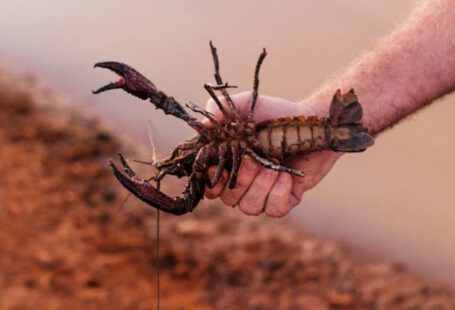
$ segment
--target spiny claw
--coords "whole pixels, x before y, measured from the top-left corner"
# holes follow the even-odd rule
[[[92,92],[96,94],[109,90],[114,89],[122,89],[131,94],[144,100],[149,98],[151,92],[156,91],[156,88],[154,84],[137,71],[131,67],[125,64],[117,62],[111,61],[101,62],[95,64],[94,67],[99,67],[111,70],[121,77],[117,82],[112,82]]]
[[[136,173],[134,171],[129,165],[127,162],[127,161],[123,155],[124,154],[118,153],[118,155],[120,159],[121,163],[124,168],[125,173],[131,178],[132,178],[136,177]]]
[[[157,89],[155,85],[140,73],[133,68],[125,64],[113,61],[101,62],[95,64],[94,67],[99,67],[109,69],[121,77],[118,81],[110,83],[92,92],[96,94],[113,89],[122,89],[131,94],[143,100],[150,99],[157,109],[162,109],[166,114],[170,114],[183,120],[189,124],[193,128],[199,131],[199,125],[196,120],[187,113],[181,104],[172,97]]]
[[[199,201],[200,200],[194,201],[191,199],[187,201],[181,198],[174,199],[170,197],[158,190],[146,181],[136,176],[135,172],[131,169],[121,157],[121,162],[125,169],[131,177],[124,175],[110,159],[109,164],[119,182],[134,195],[149,205],[162,211],[176,215],[180,215],[192,211]]]

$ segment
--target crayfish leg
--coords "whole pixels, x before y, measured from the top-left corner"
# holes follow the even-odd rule
[[[218,147],[218,162],[217,169],[213,178],[209,180],[207,184],[209,188],[213,188],[219,181],[222,175],[226,159],[227,147],[227,142],[222,142]]]
[[[243,157],[244,153],[244,152],[240,150],[238,141],[233,141],[230,145],[230,149],[232,157],[232,165],[228,187],[229,189],[233,189],[235,187],[240,167],[240,163]]]
[[[129,166],[122,155],[120,159],[122,165],[127,175],[123,174],[111,160],[109,164],[115,176],[122,185],[134,195],[144,202],[153,207],[162,211],[176,215],[181,215],[192,211],[197,205],[203,196],[205,184],[204,180],[194,173],[190,177],[189,182],[185,189],[182,197],[172,198],[168,196],[153,186],[146,180],[139,178],[135,172]]]
[[[304,177],[304,174],[302,171],[295,169],[283,166],[279,164],[274,163],[271,161],[267,159],[260,156],[252,150],[248,148],[246,150],[247,155],[251,156],[255,161],[267,168],[278,171],[282,172],[286,172],[296,176]]]
[[[221,86],[223,85],[223,81],[220,74],[219,69],[219,61],[216,47],[215,47],[211,41],[210,42],[210,47],[215,69],[214,75],[217,85]],[[238,111],[232,99],[229,94],[226,90],[226,87],[223,87],[219,89],[228,104],[234,115],[234,118],[238,120],[241,119]],[[228,86],[227,82],[225,85]],[[213,92],[213,87],[212,90]]]
[[[258,96],[259,80],[259,74],[261,66],[267,54],[266,50],[264,48],[258,59],[255,70],[253,89],[252,95],[250,101],[248,116],[248,121],[253,121],[254,119],[254,111],[257,101]]]

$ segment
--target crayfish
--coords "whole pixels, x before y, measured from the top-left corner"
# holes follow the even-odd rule
[[[247,155],[260,164],[270,169],[286,172],[304,178],[304,172],[282,165],[283,161],[294,156],[322,150],[329,150],[341,152],[361,152],[374,143],[373,139],[360,122],[362,117],[362,108],[353,89],[344,95],[338,90],[333,97],[328,118],[308,117],[284,117],[255,124],[254,112],[258,96],[259,72],[264,59],[267,54],[265,49],[261,52],[255,68],[253,89],[247,115],[241,116],[227,90],[235,87],[223,81],[219,71],[219,61],[216,49],[210,41],[211,54],[214,62],[216,84],[203,85],[217,105],[224,117],[223,121],[216,120],[212,114],[191,103],[186,104],[187,108],[206,117],[212,125],[207,127],[200,121],[189,115],[182,105],[172,97],[157,89],[155,85],[136,70],[125,64],[117,62],[99,62],[94,66],[111,70],[120,76],[120,80],[108,84],[93,92],[95,94],[113,89],[121,89],[143,100],[149,100],[159,109],[184,121],[199,134],[195,137],[178,145],[167,159],[151,163],[157,168],[157,174],[149,179],[140,179],[129,165],[123,155],[119,153],[124,172],[123,174],[111,160],[109,164],[119,182],[133,194],[146,203],[160,210],[177,215],[184,214],[193,210],[203,197],[205,186],[212,187],[216,185],[225,169],[229,172],[228,188],[234,189],[241,161]],[[176,198],[169,197],[150,183],[153,179],[158,184],[167,174],[179,177],[188,177],[189,181],[182,195]],[[217,166],[215,175],[209,179],[208,170],[209,166]],[[215,94],[218,90],[227,103],[227,108]]]

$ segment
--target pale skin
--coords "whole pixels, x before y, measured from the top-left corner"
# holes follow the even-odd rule
[[[393,31],[378,42],[374,48],[349,66],[340,74],[326,83],[318,90],[302,102],[295,103],[283,99],[264,96],[259,96],[255,117],[257,122],[285,115],[316,115],[322,117],[327,116],[332,95],[338,88],[345,92],[354,87],[364,111],[363,123],[372,134],[376,135],[438,98],[455,90],[455,0],[423,0],[405,21]],[[286,165],[305,172],[305,178],[297,177],[267,169],[247,158],[243,160],[238,177],[236,188],[230,189],[226,187],[227,172],[213,189],[206,188],[205,196],[212,199],[218,197],[228,206],[238,206],[241,211],[249,215],[257,215],[264,213],[272,217],[282,217],[301,202],[304,192],[317,185],[330,170],[341,154],[328,151],[311,154],[294,160]],[[235,104],[245,116],[251,93],[241,93],[233,97]],[[222,118],[214,102],[209,100],[207,110]],[[212,167],[210,174],[217,169]]]

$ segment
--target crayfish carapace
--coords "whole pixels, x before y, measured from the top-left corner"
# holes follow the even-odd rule
[[[144,100],[148,99],[159,109],[183,120],[199,134],[195,137],[184,142],[175,148],[169,158],[153,163],[157,170],[157,175],[147,180],[139,178],[120,153],[120,161],[126,174],[122,173],[111,160],[109,163],[115,175],[122,185],[140,199],[157,209],[177,215],[192,211],[203,197],[205,186],[213,187],[220,179],[223,169],[229,171],[228,187],[234,188],[242,158],[247,155],[257,162],[268,168],[289,173],[304,178],[304,172],[281,165],[286,158],[322,150],[330,150],[344,152],[356,152],[363,151],[373,143],[373,139],[361,124],[362,109],[353,90],[343,95],[338,90],[333,97],[328,118],[308,117],[285,117],[256,124],[253,118],[258,95],[259,71],[266,54],[265,48],[261,53],[255,68],[253,92],[250,101],[248,114],[244,116],[240,115],[226,89],[235,87],[223,82],[219,72],[219,63],[216,48],[210,43],[215,69],[215,85],[205,84],[204,86],[221,111],[224,117],[222,122],[216,120],[213,115],[190,103],[186,104],[187,108],[206,117],[211,124],[210,128],[188,114],[181,104],[172,97],[157,89],[154,84],[130,66],[116,62],[100,62],[94,66],[111,70],[121,77],[117,82],[110,83],[94,92],[95,94],[108,90],[120,88],[131,94]],[[169,197],[151,184],[152,180],[159,183],[166,174],[180,177],[189,176],[189,181],[182,195],[176,198]],[[213,178],[209,178],[207,171],[211,165],[217,165],[217,171]],[[227,108],[215,94],[218,90],[227,102]]]

